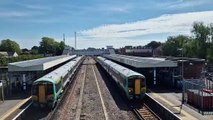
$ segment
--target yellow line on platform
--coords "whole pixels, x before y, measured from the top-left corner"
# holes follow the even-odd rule
[[[186,120],[198,120],[198,119],[194,117],[184,110],[182,108],[181,113],[183,116],[179,116],[181,119]],[[172,107],[172,106],[176,106],[174,104],[167,100],[163,97],[156,93],[152,92],[150,94],[152,95],[150,96],[157,97],[163,101],[167,104]],[[180,108],[174,107],[173,108],[175,109],[179,111],[180,111]]]
[[[4,113],[1,117],[0,115],[0,120],[3,120],[7,118],[8,117],[19,108],[30,99],[31,99],[31,97],[27,97],[29,98],[24,99],[19,102],[18,103],[18,104],[13,107],[5,112],[5,115]]]

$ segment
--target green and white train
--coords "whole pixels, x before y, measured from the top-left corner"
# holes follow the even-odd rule
[[[47,106],[51,108],[54,108],[61,94],[66,86],[70,81],[70,79],[75,73],[81,62],[83,58],[84,57],[80,56],[70,61],[64,65],[51,72],[40,78],[35,81],[34,82],[32,88],[32,101],[35,107],[36,106]]]
[[[131,70],[118,64],[106,59],[102,57],[97,57],[97,60],[100,65],[105,69],[118,85],[122,90],[126,97],[130,100],[138,99],[141,100],[144,98],[146,91],[146,81],[145,77],[141,74],[137,72]]]

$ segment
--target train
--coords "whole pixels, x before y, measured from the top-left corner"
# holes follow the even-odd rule
[[[53,71],[40,78],[33,82],[31,93],[32,95],[32,101],[34,106],[46,106],[52,108],[54,108],[56,105],[63,91],[66,87],[70,81],[70,79],[75,73],[80,64],[83,59],[83,56],[79,56],[65,64]]]
[[[144,98],[146,91],[146,77],[139,73],[122,66],[107,59],[100,56],[99,55],[96,59],[99,64],[104,68],[117,84],[121,89],[128,100],[141,100]]]

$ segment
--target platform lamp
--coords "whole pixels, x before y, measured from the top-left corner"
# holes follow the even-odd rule
[[[181,64],[182,62],[181,68],[181,72],[182,86],[182,104],[184,104],[184,97],[185,89],[185,85],[184,81],[185,83],[184,78],[184,69],[183,56],[183,48],[180,48],[177,50],[181,51]]]

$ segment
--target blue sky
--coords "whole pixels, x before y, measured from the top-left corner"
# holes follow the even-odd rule
[[[164,42],[168,36],[182,34],[190,35],[191,27],[194,21],[202,21],[206,24],[213,23],[213,0],[1,0],[0,5],[0,40],[9,38],[18,42],[22,48],[30,48],[35,45],[39,45],[39,42],[43,36],[52,37],[58,41],[62,40],[63,32],[66,36],[66,44],[73,46],[74,44],[74,32],[77,31],[77,48],[83,48],[92,47],[101,48],[107,45],[112,45],[117,48],[127,45],[144,45],[153,40]]]

